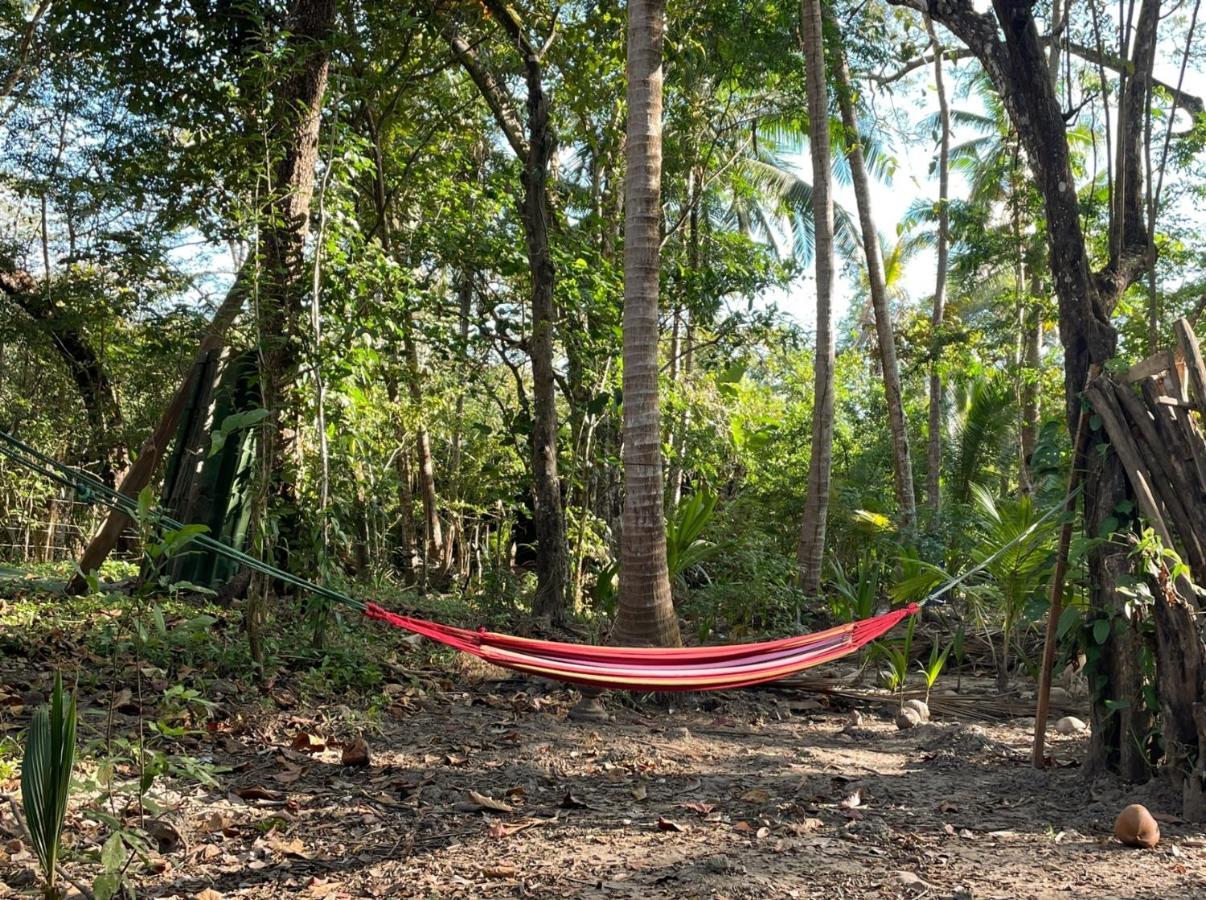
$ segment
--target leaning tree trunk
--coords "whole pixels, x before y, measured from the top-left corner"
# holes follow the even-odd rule
[[[0,291],[37,323],[47,336],[64,363],[78,391],[88,426],[82,457],[83,465],[109,487],[114,487],[128,466],[128,455],[122,435],[123,421],[119,399],[100,354],[76,324],[66,319],[49,297],[50,274],[41,282],[25,270],[0,271]]]
[[[838,47],[835,63],[836,89],[840,108],[861,229],[863,247],[875,321],[892,445],[893,470],[901,528],[908,529],[915,523],[916,513],[912,463],[895,340],[884,272],[881,246],[873,215],[870,184],[865,165],[862,142],[855,111],[851,82],[844,47]]]
[[[831,317],[831,297],[834,278],[833,207],[831,187],[829,127],[821,0],[803,0],[801,10],[804,45],[813,187],[812,202],[814,221],[817,307],[814,402],[810,459],[806,498],[797,551],[797,560],[800,586],[809,596],[820,593],[829,498],[834,422],[834,378],[835,348]]]
[[[627,30],[627,93],[628,115],[626,149],[624,271],[625,289],[623,325],[623,454],[625,494],[621,536],[619,608],[611,637],[620,644],[680,645],[681,639],[668,576],[664,513],[658,355],[659,334],[658,321],[661,213],[663,52],[665,0],[629,0]]]
[[[949,161],[951,124],[942,63],[943,51],[930,17],[926,15],[925,22],[934,56],[934,73],[940,120],[940,136],[938,165],[939,191],[936,249],[937,263],[931,317],[931,342],[929,368],[929,377],[926,496],[932,514],[936,514],[940,507],[940,484],[942,449],[942,415],[943,389],[940,368],[941,345],[939,338],[945,312],[945,298],[949,251]]]
[[[207,369],[206,361],[212,353],[223,346],[226,333],[242,307],[247,293],[244,273],[249,271],[245,265],[203,334],[199,347],[186,376],[169,401],[155,427],[142,444],[137,457],[127,470],[117,490],[125,496],[135,498],[152,480],[172,438],[176,434],[180,419],[195,389],[196,381]],[[94,573],[117,545],[123,532],[132,525],[132,520],[123,512],[111,510],[79,559],[76,573],[68,583],[67,593],[77,595],[86,592],[88,587],[84,573]]]

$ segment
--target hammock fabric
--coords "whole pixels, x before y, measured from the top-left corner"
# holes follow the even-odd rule
[[[758,643],[686,648],[605,647],[552,642],[509,636],[480,629],[475,631],[392,613],[371,602],[364,609],[365,616],[418,634],[501,667],[553,679],[621,690],[659,692],[717,690],[738,688],[780,679],[814,666],[842,658],[883,635],[920,608],[917,603],[871,618],[846,624],[817,633]]]

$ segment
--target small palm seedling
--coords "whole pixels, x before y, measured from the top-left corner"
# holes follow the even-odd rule
[[[76,698],[64,691],[61,676],[56,674],[51,702],[40,707],[34,714],[30,725],[21,771],[21,794],[23,810],[32,844],[42,870],[47,898],[58,897],[56,871],[75,755]]]
[[[925,701],[928,705],[933,687],[940,675],[953,645],[949,644],[942,650],[936,641],[932,646],[928,662],[924,663],[918,661],[918,667],[922,673],[926,688]]]

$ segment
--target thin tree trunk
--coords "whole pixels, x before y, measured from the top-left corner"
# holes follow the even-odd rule
[[[442,525],[438,512],[438,498],[435,481],[435,468],[428,429],[421,422],[416,430],[416,456],[420,494],[423,504],[426,547],[424,560],[441,560],[444,552],[444,541]],[[393,254],[392,227],[384,161],[384,151],[381,143],[380,126],[369,110],[366,117],[373,143],[374,159],[374,201],[382,249],[388,257]],[[417,414],[422,415],[424,400],[417,346],[413,337],[415,326],[411,310],[408,306],[402,311],[403,345],[407,392]]]
[[[482,64],[477,52],[461,35],[450,20],[439,23],[443,35],[487,103],[507,141],[522,163],[521,180],[524,194],[519,208],[524,234],[532,287],[532,331],[529,343],[533,385],[532,424],[529,438],[532,461],[537,583],[532,612],[558,623],[566,619],[569,566],[566,529],[558,474],[556,384],[554,357],[556,310],[554,302],[555,274],[547,228],[552,214],[549,201],[549,173],[556,149],[557,137],[550,120],[548,99],[543,82],[542,50],[534,45],[514,9],[501,0],[482,0],[520,52],[527,91],[525,125],[521,125],[506,88]]]
[[[686,444],[690,413],[689,396],[681,398],[681,409],[672,429],[675,439],[674,446],[678,449],[670,470],[669,503],[671,509],[677,508],[682,498],[685,475],[683,456]],[[688,218],[688,265],[692,273],[699,273],[702,264],[699,213],[699,188],[701,177],[699,171],[692,171],[690,179],[690,210]],[[680,311],[682,335],[678,352],[682,354],[682,361],[677,361],[676,384],[684,386],[689,385],[694,362],[694,319],[689,304]]]
[[[939,333],[943,323],[949,250],[949,157],[951,124],[942,63],[942,50],[932,20],[926,15],[925,21],[934,55],[934,73],[940,118],[938,223],[937,228],[937,266],[931,316],[932,341],[929,377],[926,496],[931,512],[936,514],[940,507],[940,482],[942,451],[942,412],[943,390],[940,366],[940,350]]]
[[[127,469],[128,455],[122,435],[124,424],[120,402],[101,355],[77,325],[63,316],[49,294],[51,283],[49,272],[40,281],[24,270],[0,272],[0,291],[40,326],[61,358],[78,392],[87,424],[83,453],[83,465],[110,487],[114,487]]]
[[[1035,487],[1032,471],[1034,453],[1037,445],[1038,429],[1040,415],[1039,398],[1039,380],[1041,363],[1042,321],[1042,282],[1036,271],[1029,273],[1029,303],[1023,319],[1023,353],[1024,379],[1021,391],[1021,418],[1019,438],[1021,459],[1019,477],[1020,483],[1024,491],[1031,492]]]
[[[831,304],[834,275],[833,208],[831,187],[829,125],[821,0],[801,0],[801,16],[804,45],[813,187],[812,200],[814,222],[817,308],[814,403],[811,446],[806,498],[797,550],[797,560],[800,587],[809,595],[819,595],[822,576],[829,499],[834,421],[834,380],[835,346],[831,318]]]
[[[626,149],[624,271],[625,291],[623,328],[624,508],[622,521],[619,606],[612,636],[617,643],[677,646],[681,641],[667,569],[659,399],[658,334],[661,210],[664,0],[629,0],[627,30],[627,95],[628,115]]]
[[[870,184],[865,165],[862,143],[855,112],[850,79],[844,48],[839,48],[835,65],[836,87],[847,144],[849,161],[861,228],[863,246],[877,333],[893,451],[893,466],[900,526],[909,529],[917,519],[911,454],[890,307],[887,294],[880,242],[873,215]]]
[[[554,301],[555,271],[550,251],[548,224],[550,216],[548,193],[549,168],[557,142],[550,122],[547,99],[538,76],[529,76],[527,106],[530,147],[523,173],[524,194],[522,213],[532,284],[532,332],[530,340],[533,383],[533,426],[530,434],[534,481],[534,516],[537,539],[537,588],[532,611],[559,624],[567,615],[567,583],[569,570],[567,538],[558,471],[557,446],[558,421],[554,357],[555,308]]]

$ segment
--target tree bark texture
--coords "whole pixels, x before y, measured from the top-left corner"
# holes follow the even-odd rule
[[[809,595],[819,594],[822,579],[830,485],[834,423],[834,380],[835,344],[831,318],[831,299],[835,267],[833,241],[833,204],[831,188],[829,125],[821,0],[802,0],[801,13],[805,58],[811,159],[813,182],[812,205],[813,209],[817,300],[814,403],[807,491],[797,550],[797,561],[800,587]]]
[[[627,92],[628,114],[626,147],[623,334],[624,498],[621,540],[619,608],[611,637],[618,643],[675,646],[681,641],[667,569],[659,392],[659,298],[661,210],[664,0],[629,0],[627,30]]]
[[[1030,3],[1025,0],[993,0],[991,12],[978,13],[970,0],[889,0],[928,15],[954,33],[978,59],[997,90],[1026,151],[1034,181],[1043,198],[1052,281],[1059,305],[1060,339],[1064,349],[1066,411],[1069,433],[1074,435],[1080,406],[1080,392],[1092,363],[1103,363],[1115,354],[1116,331],[1109,318],[1122,293],[1154,263],[1154,251],[1143,216],[1143,126],[1155,52],[1161,0],[1141,0],[1119,105],[1119,136],[1107,264],[1096,272],[1091,267],[1071,165],[1064,117]],[[1089,768],[1114,769],[1130,778],[1140,774],[1131,735],[1137,723],[1124,721],[1129,715],[1115,715],[1106,701],[1127,702],[1136,695],[1138,659],[1134,637],[1112,628],[1101,686],[1095,693]],[[1091,535],[1114,514],[1114,504],[1126,496],[1126,485],[1111,457],[1089,454],[1098,470],[1085,479],[1086,528]],[[1094,549],[1089,558],[1094,610],[1110,617],[1120,604],[1117,583],[1130,566],[1126,555],[1109,543]]]
[[[554,352],[556,313],[554,295],[556,274],[550,248],[549,227],[552,214],[549,199],[550,167],[556,151],[557,136],[550,119],[548,96],[545,89],[541,51],[533,44],[514,10],[501,0],[483,0],[521,56],[527,95],[522,125],[504,84],[482,65],[475,49],[461,36],[453,23],[446,21],[439,26],[454,54],[478,89],[521,164],[522,197],[519,206],[531,280],[532,331],[527,345],[532,367],[532,425],[529,442],[532,463],[537,585],[532,612],[556,622],[565,620],[568,610],[567,586],[569,571],[567,536],[558,470],[557,447],[558,422]]]

